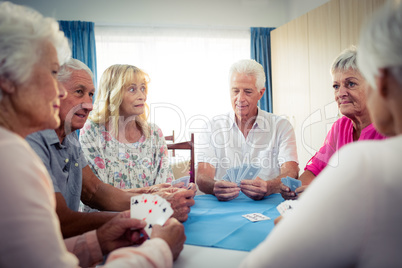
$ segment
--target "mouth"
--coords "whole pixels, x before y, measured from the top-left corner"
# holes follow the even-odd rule
[[[82,111],[78,112],[77,111],[74,115],[78,117],[83,119],[87,118],[88,114],[88,112]]]
[[[144,107],[144,104],[137,104],[139,105],[134,105],[134,107],[139,108],[140,107]]]

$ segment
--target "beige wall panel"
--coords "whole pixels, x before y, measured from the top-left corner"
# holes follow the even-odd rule
[[[341,48],[344,49],[352,44],[357,45],[362,25],[369,19],[374,11],[384,4],[386,0],[340,0],[340,6],[341,34],[342,32],[341,41]]]
[[[310,91],[311,101],[309,118],[310,122],[309,128],[311,132],[311,144],[304,144],[304,150],[308,151],[310,158],[321,147],[329,129],[337,118],[338,111],[336,103],[334,101],[334,95],[332,87],[332,78],[330,72],[330,68],[334,58],[338,55],[341,50],[341,38],[340,23],[339,0],[333,0],[313,10],[308,13],[308,26],[309,42],[308,46],[310,51],[309,56],[309,63]]]
[[[289,82],[289,93],[285,100],[286,110],[285,112],[293,126],[295,131],[300,166],[303,168],[308,159],[306,152],[303,148],[302,133],[303,135],[303,124],[310,111],[310,97],[309,92],[310,84],[308,72],[309,72],[308,24],[308,18],[306,14],[288,23],[288,43],[289,71],[289,77],[287,78]],[[308,132],[306,137],[310,136]]]
[[[276,114],[285,114],[287,109],[286,102],[287,95],[289,95],[289,73],[288,68],[289,64],[288,51],[288,28],[287,24],[276,29],[271,32],[271,43],[272,71],[272,84],[273,106],[273,112]]]

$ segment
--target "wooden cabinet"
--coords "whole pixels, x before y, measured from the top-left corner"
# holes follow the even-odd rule
[[[272,77],[273,109],[275,114],[285,116],[294,126],[297,142],[301,173],[307,162],[322,145],[326,135],[332,124],[338,117],[338,110],[334,98],[330,68],[333,61],[340,52],[352,45],[357,45],[361,27],[364,22],[387,0],[333,0],[278,28],[271,32]]]

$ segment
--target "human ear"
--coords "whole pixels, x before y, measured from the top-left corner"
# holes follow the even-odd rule
[[[260,100],[265,92],[265,90],[267,89],[263,88],[258,92],[260,93],[259,100]]]
[[[0,90],[4,92],[5,93],[11,94],[15,92],[15,88],[16,88],[14,83],[9,79],[8,78],[0,77]]]

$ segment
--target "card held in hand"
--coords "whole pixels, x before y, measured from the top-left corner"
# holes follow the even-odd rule
[[[163,198],[157,195],[145,194],[140,195],[131,197],[130,215],[132,219],[133,218],[138,219],[146,221],[147,225],[144,229],[150,238],[152,231],[152,227],[154,224],[163,225],[170,217],[173,213],[170,203]]]

